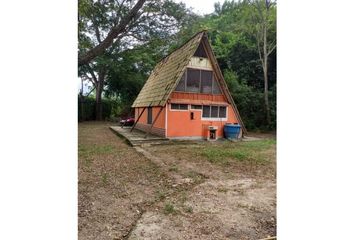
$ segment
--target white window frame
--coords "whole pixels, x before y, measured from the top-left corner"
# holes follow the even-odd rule
[[[222,105],[216,105],[210,104],[212,105],[202,105],[205,106],[209,106],[209,107],[213,106],[217,106],[218,108],[221,107],[226,107],[226,117],[224,118],[213,118],[203,117],[203,111],[201,115],[201,120],[204,121],[227,121],[228,117],[228,106]],[[210,112],[211,114],[211,110],[210,108]],[[219,109],[218,110],[219,112]]]

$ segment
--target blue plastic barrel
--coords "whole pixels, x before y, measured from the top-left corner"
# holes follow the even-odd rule
[[[238,139],[241,127],[239,124],[232,124],[229,123],[225,124],[224,128],[224,132],[225,138],[230,139]]]

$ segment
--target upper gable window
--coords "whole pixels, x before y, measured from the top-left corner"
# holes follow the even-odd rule
[[[188,68],[187,69],[181,78],[177,86],[176,87],[175,91],[184,92],[200,93],[209,94],[221,94],[220,88],[218,82],[215,77],[215,76],[212,71],[198,69]]]
[[[200,43],[195,53],[194,54],[195,57],[198,57],[207,58],[207,55],[204,48],[201,43]]]
[[[196,93],[200,92],[200,70],[196,69],[187,69],[187,74],[186,91],[189,92],[196,92]]]
[[[212,85],[213,75],[211,71],[206,71],[202,70],[201,73],[201,92],[204,93],[212,93]]]

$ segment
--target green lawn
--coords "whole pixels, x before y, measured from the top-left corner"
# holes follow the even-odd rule
[[[206,157],[207,160],[212,163],[228,164],[235,161],[261,164],[266,163],[272,160],[269,155],[269,150],[276,146],[276,139],[264,139],[266,140],[261,140],[246,142],[238,142],[232,143],[226,142],[222,144],[208,146],[201,148],[198,152],[201,156]]]

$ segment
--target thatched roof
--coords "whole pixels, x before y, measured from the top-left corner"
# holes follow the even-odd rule
[[[146,82],[132,106],[133,107],[161,106],[164,106],[169,96],[176,86],[191,58],[195,52],[199,45],[200,41],[205,33],[204,31],[197,34],[193,37],[185,44],[160,61],[156,66]]]

